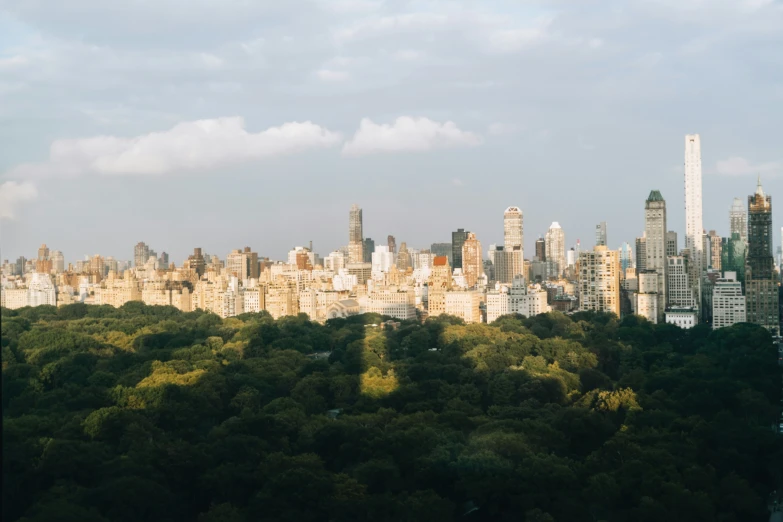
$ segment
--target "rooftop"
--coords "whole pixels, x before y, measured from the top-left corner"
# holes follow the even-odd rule
[[[659,190],[652,190],[649,195],[647,201],[664,201],[664,199],[661,194]]]

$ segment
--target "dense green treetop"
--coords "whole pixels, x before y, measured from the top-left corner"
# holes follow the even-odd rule
[[[247,314],[223,320],[212,314],[133,303],[117,308],[79,305],[2,310],[3,520],[31,522],[132,522],[357,521],[429,521],[742,522],[767,520],[767,500],[774,489],[783,490],[783,438],[773,431],[781,402],[781,370],[771,338],[765,330],[745,323],[713,332],[702,325],[689,330],[604,314],[504,316],[491,325],[469,324],[448,316],[386,328],[383,317],[369,314],[317,324],[302,315],[274,320],[266,313]]]

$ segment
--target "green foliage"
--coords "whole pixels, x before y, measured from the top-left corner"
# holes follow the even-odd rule
[[[132,302],[118,309],[80,305],[2,310],[3,520],[16,521],[298,521],[606,521],[764,521],[769,492],[783,488],[783,438],[771,431],[781,401],[781,373],[769,333],[747,323],[714,332],[700,327],[688,330],[600,313],[544,314],[536,317],[504,316],[491,325],[469,324],[451,316],[404,322],[396,329],[381,328],[382,316],[370,314],[316,324],[302,315],[274,320],[265,312],[221,320],[217,315]]]

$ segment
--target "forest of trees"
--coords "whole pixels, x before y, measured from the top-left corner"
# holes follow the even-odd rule
[[[686,330],[637,318],[590,313],[503,317],[491,325],[466,325],[452,316],[386,325],[382,317],[368,314],[318,325],[302,315],[274,320],[267,314],[247,314],[223,320],[215,315],[131,302],[120,308],[81,305],[2,310],[3,520],[31,522],[197,522],[436,521],[734,522],[767,521],[769,496],[783,485],[783,438],[773,430],[781,402],[781,370],[769,333],[746,323],[714,332],[704,325]]]

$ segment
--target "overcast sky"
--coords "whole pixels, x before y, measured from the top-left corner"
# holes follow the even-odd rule
[[[348,209],[353,202],[363,207],[365,235],[381,242],[391,233],[414,249],[449,239],[458,226],[476,232],[484,248],[502,241],[503,210],[512,204],[523,209],[526,255],[532,255],[534,241],[555,220],[563,226],[569,248],[579,237],[585,247],[593,245],[595,223],[607,220],[609,247],[632,241],[643,231],[643,203],[652,188],[660,190],[667,202],[669,228],[684,234],[683,154],[685,133],[700,133],[703,147],[705,227],[726,235],[730,202],[754,192],[757,173],[773,197],[775,229],[783,196],[783,5],[777,0],[605,0],[477,1],[287,0],[283,2],[238,0],[68,0],[0,0],[0,239],[3,258],[33,257],[40,242],[63,251],[68,261],[98,253],[131,260],[135,242],[144,241],[179,264],[196,245],[223,258],[231,249],[248,246],[275,259],[310,240],[322,256],[348,241]]]

